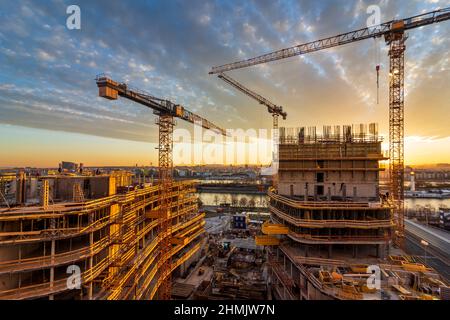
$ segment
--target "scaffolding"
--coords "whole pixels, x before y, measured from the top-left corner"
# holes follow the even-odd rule
[[[279,299],[381,299],[381,292],[367,287],[368,265],[378,265],[383,270],[384,290],[397,299],[417,299],[437,297],[439,286],[445,285],[433,270],[415,261],[408,261],[385,263],[392,246],[393,239],[401,236],[393,233],[400,217],[395,213],[399,203],[388,194],[380,193],[379,172],[384,170],[379,161],[388,160],[383,154],[377,124],[337,126],[324,126],[321,133],[317,132],[316,127],[282,128],[280,134],[280,147],[279,183],[277,188],[270,188],[268,192],[271,221],[262,225],[263,235],[255,236],[256,244],[267,246],[270,256],[269,263],[272,274],[272,288]],[[421,292],[399,288],[399,284],[416,288],[418,283],[411,285],[408,277],[412,274],[428,283]]]
[[[348,125],[343,125],[341,131],[341,126],[338,125],[334,126],[323,126],[322,134],[318,134],[316,126],[291,128],[280,128],[280,144],[306,144],[329,143],[343,143],[374,142],[382,141],[378,134],[378,125],[375,123],[371,123],[367,126],[366,124]]]
[[[204,214],[199,212],[194,185],[191,181],[173,182],[164,195],[171,200],[169,204],[170,216],[170,231],[176,241],[172,241],[166,255],[161,256],[159,248],[164,238],[160,236],[161,220],[155,212],[160,212],[162,191],[160,185],[148,186],[96,199],[83,199],[85,202],[59,202],[45,206],[31,206],[0,209],[0,253],[0,278],[4,284],[0,288],[0,299],[32,299],[46,297],[53,299],[73,298],[78,299],[149,299],[160,298],[159,289],[168,274],[160,272],[161,263],[166,263],[171,273],[193,256],[198,254],[204,240]],[[73,264],[80,268],[81,288],[71,289],[66,285],[70,275],[67,268]]]

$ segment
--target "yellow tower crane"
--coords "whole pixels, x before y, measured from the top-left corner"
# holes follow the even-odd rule
[[[224,73],[219,73],[218,77],[238,90],[257,101],[261,104],[267,107],[267,111],[272,114],[273,120],[273,146],[272,167],[277,169],[278,159],[278,146],[279,140],[278,121],[278,117],[281,115],[284,121],[287,117],[287,113],[283,111],[282,106],[275,105],[275,104],[260,95],[249,89],[228,75]],[[277,178],[277,170],[273,170],[276,172],[272,172],[273,176],[273,185],[276,186]]]
[[[384,37],[386,43],[389,47],[390,68],[389,77],[389,149],[390,161],[389,165],[390,187],[390,192],[394,205],[393,215],[396,222],[395,241],[401,248],[404,244],[404,116],[404,64],[405,42],[407,38],[405,31],[445,21],[450,19],[450,7],[437,10],[402,19],[389,21],[376,26],[368,27],[302,44],[272,52],[255,57],[211,68],[210,74],[222,74],[228,71],[301,55],[339,46],[367,39]]]
[[[160,220],[159,224],[160,228],[159,236],[160,238],[158,266],[159,274],[158,281],[156,285],[159,290],[158,298],[162,300],[169,300],[171,297],[171,271],[172,263],[171,259],[172,239],[172,232],[171,227],[172,223],[170,210],[171,206],[171,199],[170,195],[173,178],[172,174],[173,168],[173,128],[175,124],[174,118],[178,118],[188,122],[201,125],[204,129],[209,129],[221,134],[226,135],[226,131],[207,120],[187,110],[183,106],[174,103],[168,100],[157,98],[142,91],[129,88],[127,84],[114,81],[105,75],[98,75],[96,81],[100,96],[110,100],[117,100],[119,96],[123,97],[150,108],[153,109],[154,114],[158,116],[159,136],[159,182],[161,186],[160,193],[160,203],[158,216]]]

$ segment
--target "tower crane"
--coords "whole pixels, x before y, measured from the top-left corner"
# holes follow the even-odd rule
[[[188,122],[201,125],[203,128],[212,130],[220,134],[226,135],[226,131],[207,120],[187,110],[183,106],[174,103],[168,100],[158,98],[141,91],[129,88],[127,84],[114,81],[105,75],[98,75],[96,81],[99,91],[99,96],[103,97],[110,100],[117,100],[119,96],[123,97],[152,109],[154,114],[158,116],[157,123],[159,127],[159,182],[161,186],[160,193],[160,204],[158,213],[160,230],[158,237],[160,237],[158,266],[159,274],[157,285],[159,289],[159,298],[162,300],[169,300],[171,296],[171,251],[172,247],[171,240],[172,233],[171,226],[171,197],[170,195],[172,183],[173,155],[173,128],[175,124],[174,118],[178,118]]]
[[[232,86],[243,93],[259,102],[261,104],[267,107],[268,112],[272,114],[273,120],[273,128],[274,130],[278,129],[278,117],[282,115],[283,119],[284,121],[287,117],[287,113],[283,111],[282,107],[276,105],[260,95],[254,92],[247,88],[237,81],[224,73],[218,73],[218,77]]]
[[[301,55],[372,38],[384,37],[386,43],[389,47],[390,68],[389,77],[389,150],[390,160],[389,164],[390,192],[394,205],[393,214],[396,224],[396,232],[395,243],[400,246],[404,246],[404,64],[405,42],[407,38],[406,31],[428,25],[445,21],[450,19],[450,7],[445,8],[402,19],[389,21],[376,26],[364,28],[283,49],[244,60],[223,65],[212,68],[209,74],[219,74],[228,71]]]
[[[218,77],[238,90],[257,101],[261,104],[267,107],[267,111],[272,114],[273,122],[273,141],[274,143],[273,148],[272,167],[277,165],[278,161],[278,142],[279,138],[278,125],[278,117],[281,115],[284,121],[287,117],[287,113],[283,111],[282,106],[278,106],[273,103],[260,95],[247,88],[237,81],[224,73],[219,73]],[[273,175],[273,184],[276,185],[277,176],[276,178],[276,171]]]

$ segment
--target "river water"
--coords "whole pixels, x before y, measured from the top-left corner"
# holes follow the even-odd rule
[[[199,197],[204,205],[218,205],[222,203],[232,203],[233,199],[239,204],[243,204],[248,205],[251,201],[257,207],[263,207],[267,206],[267,201],[268,199],[266,195],[252,194],[238,194],[216,193],[211,193],[203,192],[199,193]],[[432,209],[437,210],[441,207],[450,207],[450,199],[405,199],[405,209],[413,209],[421,207],[429,207]]]
[[[420,207],[429,207],[432,209],[438,210],[441,207],[450,207],[450,199],[420,199],[416,198],[414,199],[405,199],[405,208],[408,209],[412,209]]]
[[[218,205],[222,203],[233,203],[233,199],[239,205],[245,206],[251,204],[256,207],[267,207],[267,203],[268,197],[263,194],[239,194],[217,193],[211,193],[203,192],[199,194],[199,198],[204,205]]]

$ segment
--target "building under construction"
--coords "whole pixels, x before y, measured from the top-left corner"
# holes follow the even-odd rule
[[[0,207],[0,299],[149,299],[158,298],[158,289],[163,281],[160,268],[162,259],[170,260],[170,273],[183,273],[191,263],[199,258],[204,242],[204,214],[199,212],[193,183],[188,181],[178,182],[174,181],[164,195],[170,198],[170,215],[171,249],[168,255],[162,255],[159,246],[165,233],[160,233],[160,216],[161,188],[159,184],[133,184],[131,174],[123,171],[108,174],[88,175],[79,173],[67,175],[63,174],[35,177],[30,177],[22,173],[13,178],[8,174],[8,193],[3,195],[7,205]]]
[[[263,224],[262,230],[265,235],[256,237],[257,244],[273,246],[269,257],[272,273],[272,283],[275,296],[281,299],[430,299],[439,297],[440,287],[445,287],[445,283],[434,270],[416,262],[392,245],[394,230],[393,206],[388,194],[380,194],[379,183],[380,161],[388,159],[382,155],[381,144],[376,124],[370,124],[368,132],[366,125],[324,127],[322,134],[317,134],[315,128],[280,129],[279,160],[279,184],[269,192],[272,222]],[[372,279],[371,269],[377,278]]]

